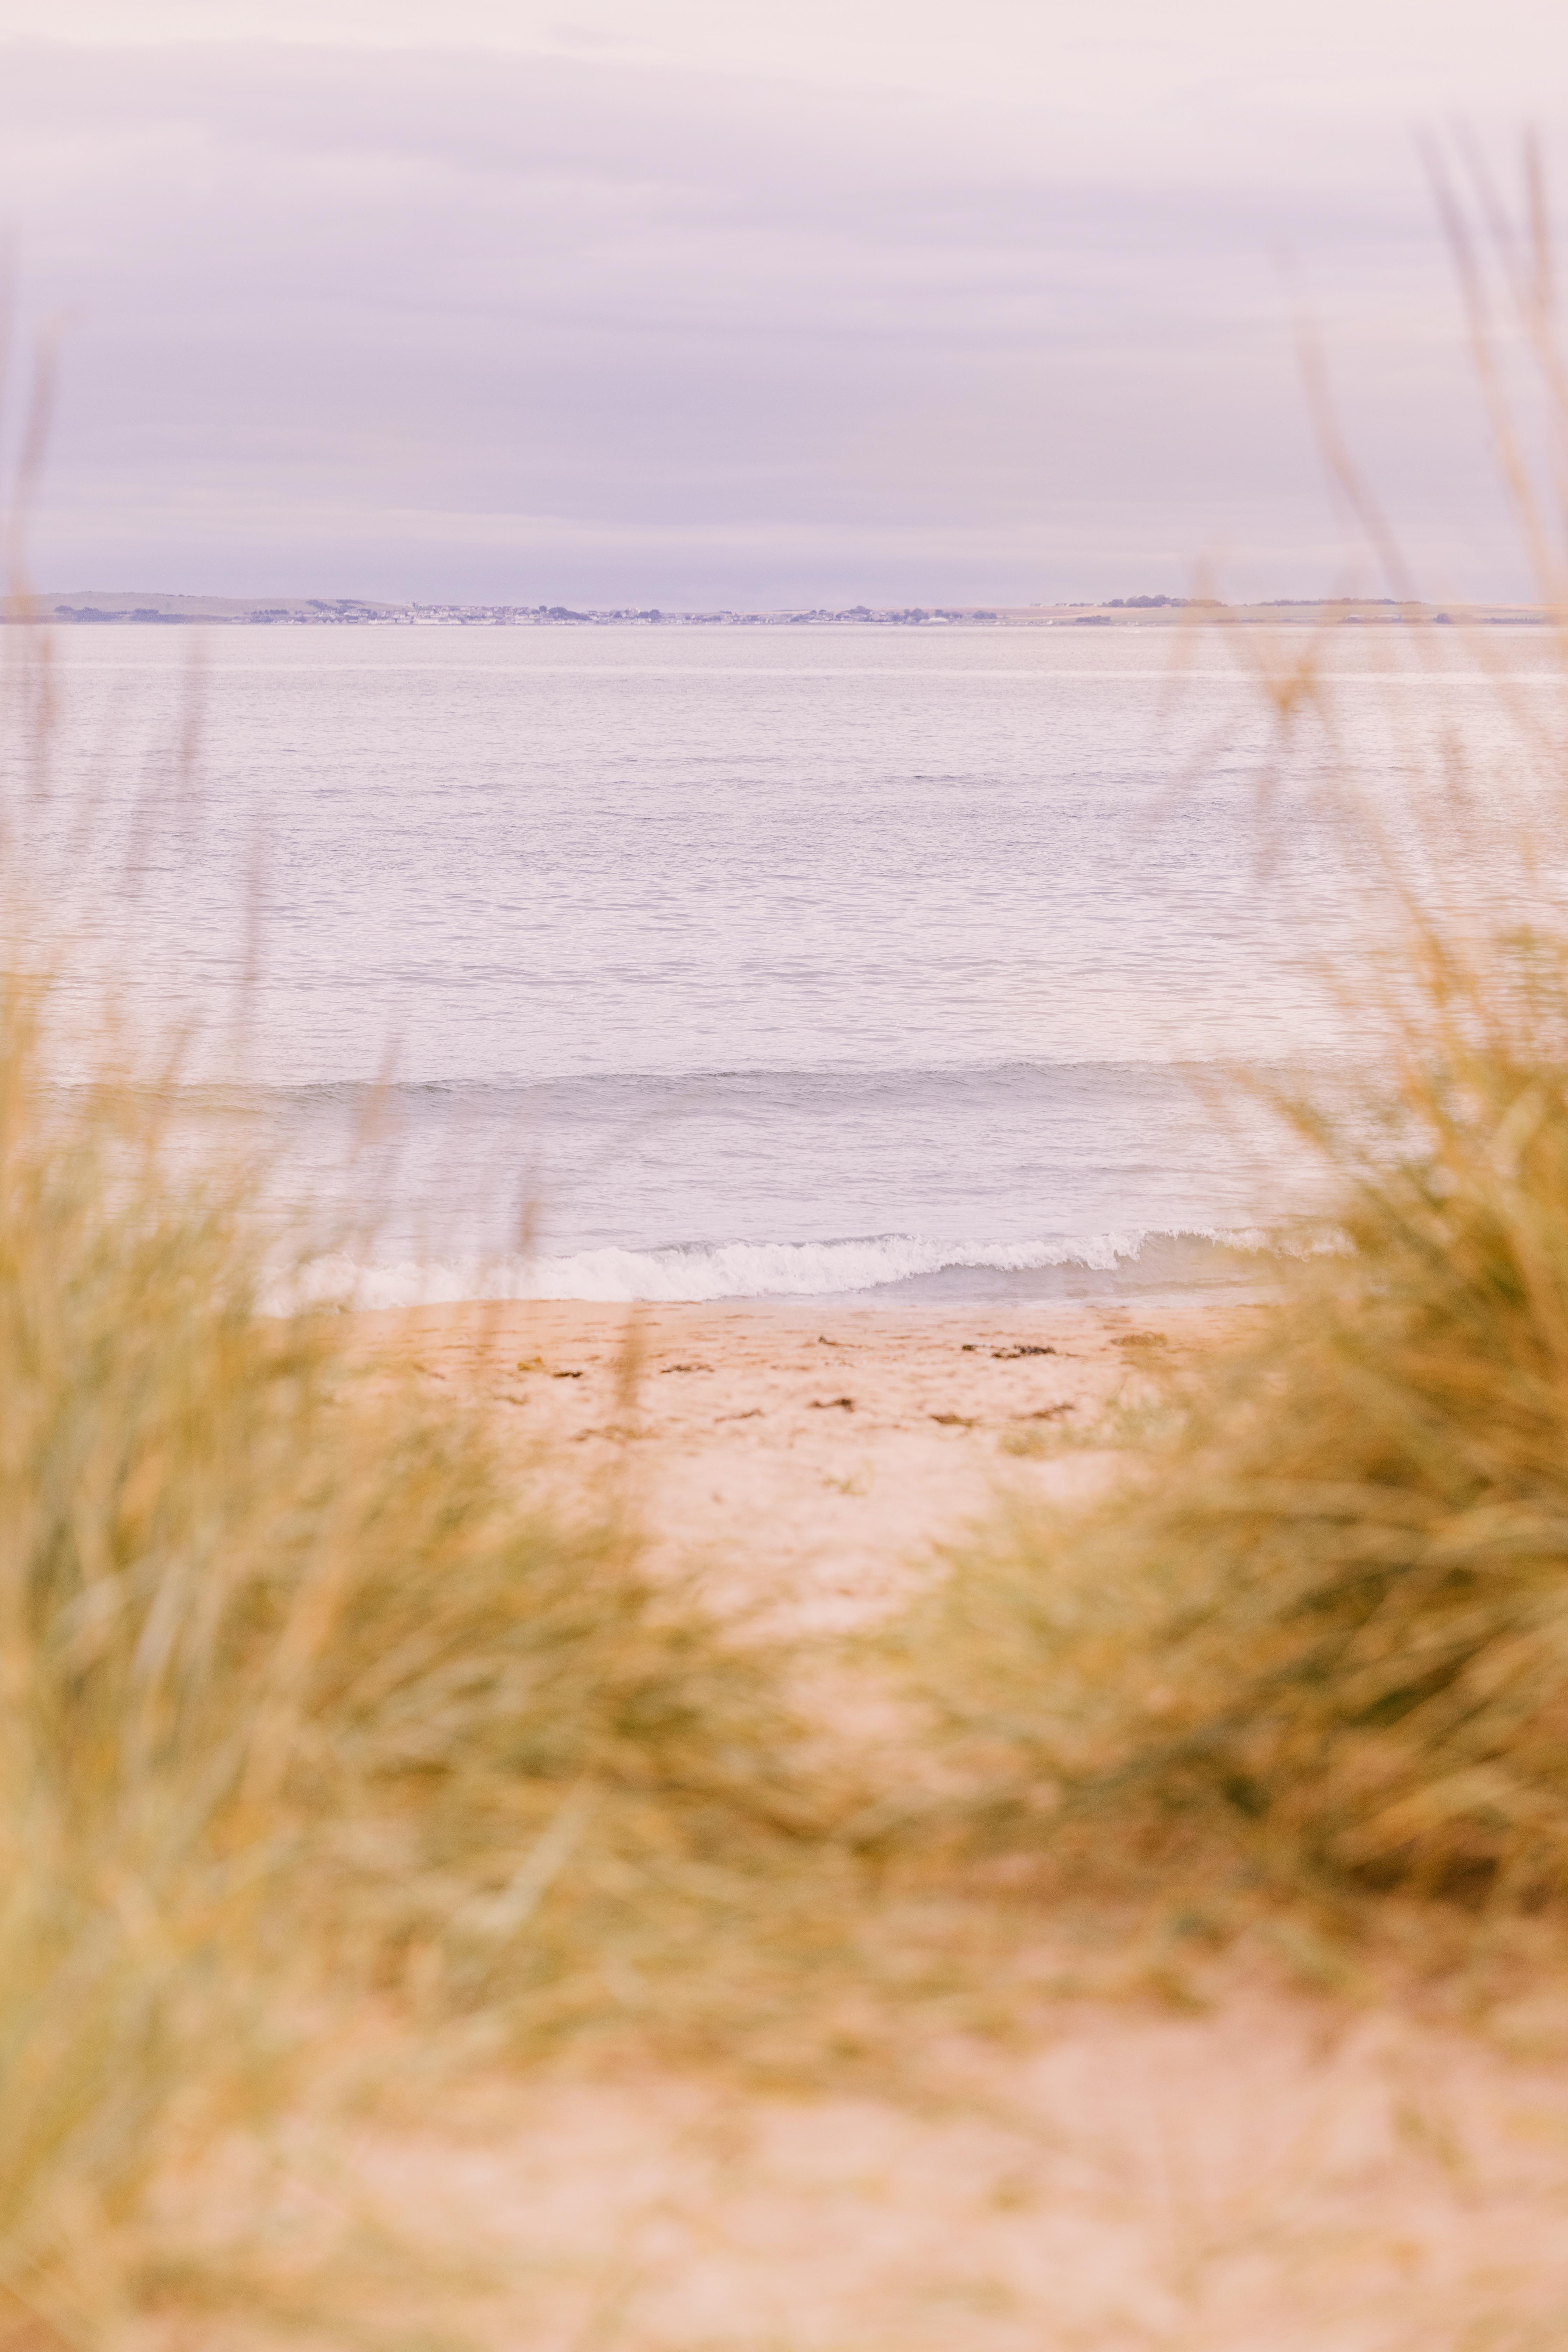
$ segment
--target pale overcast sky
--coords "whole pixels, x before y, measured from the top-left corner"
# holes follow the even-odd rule
[[[1281,251],[1293,252],[1331,347],[1348,418],[1435,589],[1501,592],[1513,577],[1413,134],[1462,117],[1505,163],[1522,123],[1536,122],[1563,173],[1568,16],[1544,0],[799,0],[770,11],[702,0],[0,0],[0,214],[13,232],[26,318],[69,313],[53,455],[33,569],[46,586],[687,604],[1034,598],[1179,590],[1205,550],[1264,594],[1326,584],[1341,551],[1297,391]]]

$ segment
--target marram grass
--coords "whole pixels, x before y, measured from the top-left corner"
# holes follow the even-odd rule
[[[501,1459],[483,1424],[355,1366],[335,1316],[259,1313],[267,1274],[245,1177],[173,1172],[154,1096],[107,1083],[66,1093],[47,1088],[47,993],[13,984],[0,997],[0,2300],[96,2340],[133,2287],[139,2236],[164,2175],[287,2095],[292,2059],[319,2057],[372,1996],[430,2014],[468,2010],[523,2046],[606,2017],[710,2039],[767,1997],[780,1908],[826,1833],[825,1796],[805,1770],[777,1658],[714,1616],[692,1588],[644,1574],[634,1531],[614,1514],[574,1521],[546,1498],[546,1465]],[[826,1935],[824,1863],[789,1931]]]
[[[1197,1378],[1168,1434],[1137,1450],[1106,1497],[1079,1514],[1014,1509],[958,1557],[900,1636],[942,1751],[962,1776],[957,1817],[980,1846],[1057,1857],[1083,1882],[1189,1888],[1206,1874],[1335,1901],[1382,1889],[1510,1907],[1557,1905],[1568,1895],[1568,968],[1541,941],[1460,954],[1425,937],[1403,974],[1398,1074],[1373,1106],[1384,1139],[1369,1156],[1329,1122],[1300,1112],[1338,1182],[1345,1252],[1299,1267],[1260,1335]]]

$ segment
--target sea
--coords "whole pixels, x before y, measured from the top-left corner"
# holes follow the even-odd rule
[[[1364,1054],[1355,975],[1380,919],[1366,824],[1422,836],[1457,754],[1517,775],[1520,729],[1560,732],[1563,675],[1540,633],[1338,630],[1287,722],[1281,681],[1309,651],[1306,635],[1137,628],[664,625],[540,627],[81,627],[8,632],[4,763],[15,857],[68,952],[67,996],[110,983],[195,1134],[241,1139],[264,1165],[266,1213],[319,1294],[365,1306],[519,1295],[601,1300],[1037,1300],[1256,1286],[1278,1250],[1314,1246],[1328,1206],[1321,1176],[1268,1106],[1273,1089],[1339,1083]]]

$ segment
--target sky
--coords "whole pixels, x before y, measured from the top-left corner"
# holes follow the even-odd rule
[[[29,565],[41,587],[697,608],[1040,601],[1184,591],[1212,562],[1224,593],[1292,594],[1343,584],[1352,564],[1300,394],[1295,331],[1305,308],[1327,352],[1347,429],[1432,593],[1508,593],[1521,584],[1415,140],[1461,122],[1508,173],[1527,123],[1568,175],[1568,20],[1544,0],[795,0],[773,9],[693,0],[0,0],[0,215],[13,249],[19,352],[7,409],[16,437],[26,352],[57,322],[59,385]]]

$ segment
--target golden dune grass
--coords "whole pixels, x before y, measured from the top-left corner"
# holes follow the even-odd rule
[[[804,1767],[777,1658],[720,1622],[688,1583],[644,1576],[635,1532],[611,1506],[589,1521],[550,1503],[544,1465],[504,1472],[479,1420],[427,1402],[406,1381],[351,1370],[333,1317],[258,1313],[265,1268],[242,1173],[172,1174],[156,1100],[117,1085],[47,1089],[48,995],[14,982],[0,997],[0,2279],[15,2304],[89,2336],[132,2289],[161,2171],[264,2111],[374,1989],[428,2016],[484,2008],[505,2041],[540,2043],[571,2026],[621,2018],[703,2036],[765,1990],[767,1927],[824,1819],[822,1789]]]
[[[1215,1851],[1277,1883],[1406,1886],[1534,1904],[1568,1894],[1568,994],[1555,966],[1526,1026],[1518,1001],[1467,1036],[1449,1020],[1443,1052],[1409,1057],[1400,1095],[1408,1147],[1394,1164],[1347,1171],[1342,1222],[1350,1252],[1299,1269],[1264,1337],[1220,1363],[1185,1399],[1173,1433],[1142,1452],[1111,1501],[1079,1519],[1015,1518],[956,1564],[911,1636],[924,1689],[973,1759],[976,1819],[1009,1844],[1068,1836],[1126,1862],[1129,1846],[1184,1870]]]

